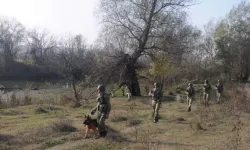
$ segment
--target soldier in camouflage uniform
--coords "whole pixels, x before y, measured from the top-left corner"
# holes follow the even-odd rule
[[[154,83],[155,88],[153,88],[149,94],[152,96],[152,105],[153,109],[154,123],[157,123],[158,121],[158,114],[161,103],[161,99],[163,95],[162,90],[161,91],[159,83]]]
[[[110,95],[105,92],[105,87],[103,85],[99,85],[97,89],[99,90],[99,93],[97,99],[98,103],[96,107],[91,111],[91,115],[94,115],[95,112],[98,111],[97,121],[98,125],[98,129],[101,137],[105,137],[107,133],[106,129],[105,120],[108,119],[111,108],[110,99]]]
[[[189,113],[191,110],[191,105],[194,98],[195,92],[195,90],[192,83],[190,83],[189,82],[188,87],[186,90],[187,97],[188,111]]]
[[[219,79],[217,85],[216,83],[217,97],[217,103],[219,104],[221,101],[221,97],[223,90],[223,85]]]
[[[209,84],[208,80],[205,80],[205,83],[203,85],[204,96],[203,94],[204,97],[205,107],[209,105],[209,96],[211,92],[211,88],[212,89],[210,84]]]

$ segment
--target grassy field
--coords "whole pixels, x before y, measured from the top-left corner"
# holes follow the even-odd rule
[[[92,132],[88,138],[84,139],[85,128],[82,123],[84,115],[87,115],[96,104],[96,100],[91,100],[88,105],[77,108],[73,108],[65,106],[58,106],[50,104],[37,104],[26,106],[21,106],[13,108],[0,109],[0,149],[22,149],[26,150],[33,149],[56,149],[94,150],[100,150],[139,149],[143,150],[148,149],[156,150],[160,149],[175,150],[204,150],[221,149],[225,150],[232,149],[249,149],[250,145],[250,129],[249,112],[245,111],[231,111],[237,106],[234,101],[218,105],[214,104],[207,108],[203,107],[198,100],[194,102],[191,112],[187,112],[187,108],[186,104],[173,101],[171,102],[164,101],[159,113],[161,118],[157,124],[152,122],[152,111],[149,97],[135,98],[128,102],[125,98],[111,98],[112,107],[112,111],[109,118],[106,123],[109,127],[109,132],[106,138],[94,139]]]

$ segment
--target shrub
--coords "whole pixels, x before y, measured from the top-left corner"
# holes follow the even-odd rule
[[[127,121],[128,120],[127,117],[116,115],[115,115],[109,120],[112,122],[116,122]]]
[[[56,122],[54,122],[51,126],[52,130],[58,132],[74,132],[78,130],[74,127],[73,128],[72,121],[73,120],[60,120]]]

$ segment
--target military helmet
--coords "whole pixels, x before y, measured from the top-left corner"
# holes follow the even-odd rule
[[[155,82],[154,85],[155,87],[159,87],[160,84],[157,82]]]
[[[193,84],[192,83],[188,83],[188,86],[193,86]]]
[[[101,91],[99,92],[104,92],[105,91],[105,87],[103,85],[99,85],[97,88],[97,90]]]
[[[205,83],[208,83],[208,80],[206,78]]]

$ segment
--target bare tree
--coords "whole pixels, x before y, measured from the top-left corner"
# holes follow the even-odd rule
[[[41,66],[42,65],[50,64],[49,57],[53,54],[55,49],[57,46],[57,42],[54,36],[50,35],[47,31],[39,32],[37,30],[33,29],[34,30],[29,31],[27,35],[27,41],[29,46],[29,50],[28,52],[34,61],[34,63]]]
[[[121,1],[113,0],[101,0],[100,9],[99,13],[104,24],[104,31],[109,40],[113,36],[116,41],[112,43],[118,48],[121,47],[120,44],[125,39],[124,45],[126,45],[125,51],[123,56],[119,57],[116,66],[123,67],[123,81],[119,85],[125,84],[128,86],[130,91],[133,96],[139,96],[141,95],[135,66],[139,58],[145,55],[152,56],[152,51],[155,50],[176,53],[180,53],[187,45],[188,38],[192,33],[189,26],[184,25],[181,20],[181,16],[186,16],[178,9],[193,4],[192,0],[125,0]],[[179,36],[175,38],[172,36],[178,34]],[[176,27],[178,23],[179,31]],[[186,42],[183,42],[184,38]]]
[[[25,29],[23,25],[19,22],[17,20],[4,17],[0,17],[0,51],[1,49],[0,53],[2,56],[4,61],[3,61],[5,69],[10,67],[13,61],[16,57],[19,50],[20,50],[20,46],[23,42],[24,35],[25,33]]]
[[[216,57],[215,59],[216,51],[216,46],[215,41],[213,35],[214,37],[215,26],[212,21],[208,22],[204,27],[204,33],[200,47],[201,51],[203,51],[203,58],[202,58],[204,63],[204,67],[208,72],[210,80],[213,72],[216,67]]]
[[[74,93],[74,97],[73,99],[68,97],[65,97],[74,102],[76,107],[78,107],[82,105],[80,100],[84,99],[81,94],[84,89],[91,86],[93,82],[94,78],[92,78],[95,67],[95,57],[94,53],[87,50],[87,47],[83,38],[80,34],[75,36],[69,36],[61,40],[60,45],[59,43],[58,66],[66,79],[68,81],[72,84],[73,91]]]

